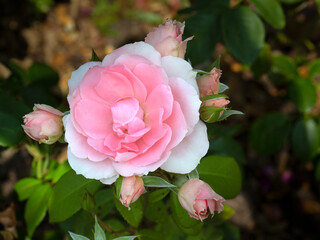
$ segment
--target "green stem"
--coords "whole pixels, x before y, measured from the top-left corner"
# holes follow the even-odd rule
[[[40,158],[34,158],[34,161],[36,161],[36,177],[39,179],[43,178],[42,177],[42,159]]]

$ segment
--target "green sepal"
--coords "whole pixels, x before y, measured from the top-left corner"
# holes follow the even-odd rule
[[[95,52],[93,48],[92,50],[92,55],[90,61],[102,62]]]

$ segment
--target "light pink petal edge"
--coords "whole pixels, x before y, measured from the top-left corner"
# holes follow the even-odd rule
[[[188,173],[195,169],[199,163],[202,157],[205,156],[209,148],[209,144],[206,125],[200,120],[195,126],[192,132],[182,140],[182,142],[174,148],[172,150],[170,156],[165,163],[161,165],[161,169],[162,169],[168,172],[184,174]]]

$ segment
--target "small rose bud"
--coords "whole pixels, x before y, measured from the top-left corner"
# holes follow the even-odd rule
[[[43,104],[35,104],[33,109],[34,111],[24,116],[24,124],[22,126],[26,134],[31,138],[41,143],[52,144],[56,142],[63,134],[63,126],[62,119],[63,113],[56,109],[50,106]]]
[[[206,74],[201,76],[197,81],[198,87],[199,87],[200,97],[201,99],[207,96],[214,94],[218,94],[219,92],[219,86],[220,82],[219,80],[221,76],[222,72],[222,70],[215,68],[213,68],[210,72],[210,74]]]
[[[120,202],[125,206],[129,208],[129,205],[137,200],[144,191],[145,189],[143,181],[141,177],[137,176],[132,176],[128,177],[124,177],[121,188],[120,195]]]
[[[183,58],[185,54],[187,46],[187,42],[194,37],[190,37],[182,41],[182,37],[185,25],[186,24],[177,21],[168,19],[164,25],[159,25],[154,31],[149,33],[145,39],[145,42],[151,45],[159,52],[160,52],[161,56],[173,56]]]
[[[219,107],[223,108],[224,107],[230,103],[230,101],[224,98],[217,98],[219,99],[214,99],[206,101],[204,101],[202,105],[205,106],[210,106]]]
[[[179,201],[183,208],[185,208],[190,216],[191,217],[201,221],[207,218],[210,213],[213,215],[216,210],[219,214],[224,208],[222,202],[226,201],[223,197],[213,191],[211,187],[206,183],[198,179],[191,179],[184,183],[181,187],[178,193],[178,197]]]

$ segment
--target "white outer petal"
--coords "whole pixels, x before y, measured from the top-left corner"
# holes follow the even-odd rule
[[[118,174],[115,170],[112,164],[112,160],[106,160],[98,162],[94,162],[87,159],[79,158],[74,155],[71,151],[69,147],[68,148],[67,154],[68,156],[68,160],[71,167],[77,174],[80,174],[89,179],[94,179],[101,180],[107,183],[106,179],[110,179],[112,180],[117,178]]]
[[[199,96],[199,91],[196,80],[196,73],[197,72],[193,71],[192,67],[188,62],[183,59],[176,57],[170,56],[166,56],[161,59],[162,61],[162,65],[166,72],[169,78],[170,77],[179,77],[183,79],[193,86],[196,90]]]
[[[109,185],[115,182],[116,180],[119,176],[120,175],[116,175],[116,176],[109,178],[104,178],[99,180],[104,184]]]
[[[188,84],[182,78],[178,77],[170,77],[169,80],[169,84],[170,86],[175,100],[179,103],[185,118],[187,124],[187,128],[188,132],[187,135],[189,135],[192,130],[199,120],[199,111],[201,104],[201,100],[200,102],[199,96],[192,86]]]
[[[199,120],[199,122],[195,126],[192,132],[186,137],[183,140],[179,145],[172,149],[170,157],[167,160],[160,168],[166,171],[174,173],[185,174],[190,172],[197,167],[201,159],[207,152],[209,147],[209,143],[207,135],[207,130],[206,126],[203,122]]]
[[[69,80],[68,81],[68,85],[69,89],[68,100],[70,95],[71,96],[73,92],[80,84],[84,76],[91,67],[99,65],[100,66],[101,66],[101,62],[97,62],[91,61],[92,62],[88,62],[80,66],[77,70],[73,71]]]
[[[135,55],[141,56],[147,59],[157,66],[161,66],[161,56],[159,52],[154,49],[154,47],[146,43],[141,41],[142,42],[136,42],[131,44],[127,44],[115,50],[108,55],[103,59],[102,65],[105,66],[113,65],[116,59],[122,55],[124,54]]]

